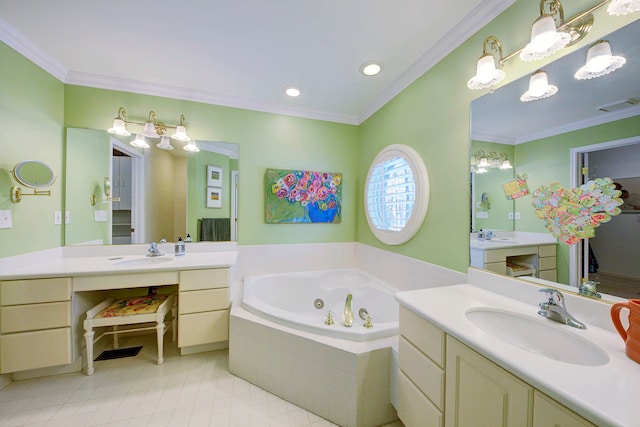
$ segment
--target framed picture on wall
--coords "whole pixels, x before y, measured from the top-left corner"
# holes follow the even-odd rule
[[[222,168],[211,165],[207,165],[207,187],[222,187],[222,175],[223,171]]]
[[[208,187],[207,192],[206,204],[207,208],[221,208],[222,206],[221,200],[222,196],[222,188]]]

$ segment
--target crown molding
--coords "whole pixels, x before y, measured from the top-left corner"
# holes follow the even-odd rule
[[[0,17],[0,40],[44,70],[55,78],[63,82],[68,70],[52,58],[19,32],[12,26]]]
[[[237,144],[233,144],[221,142],[206,141],[196,140],[198,147],[202,150],[219,154],[224,155],[232,159],[239,159],[239,150]]]
[[[640,105],[639,105],[615,112],[607,113],[564,125],[546,129],[526,135],[515,137],[511,137],[495,134],[485,134],[477,132],[471,132],[471,140],[517,145],[578,130],[608,123],[636,116],[640,116]]]
[[[434,46],[426,52],[404,73],[397,79],[375,100],[358,116],[358,124],[361,124],[369,118],[415,81],[479,30],[485,26],[517,0],[491,0],[482,2],[466,16],[450,31],[437,42]]]

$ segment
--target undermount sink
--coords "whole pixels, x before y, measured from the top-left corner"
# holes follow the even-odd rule
[[[125,265],[128,266],[145,265],[163,263],[169,262],[174,259],[171,257],[159,256],[157,257],[147,257],[121,260],[114,263],[116,265],[121,266]]]
[[[518,348],[558,361],[570,364],[596,366],[605,364],[609,361],[609,357],[602,349],[583,338],[562,329],[569,326],[551,325],[549,320],[543,319],[536,319],[513,312],[489,308],[476,308],[468,310],[465,314],[472,324],[488,334]]]

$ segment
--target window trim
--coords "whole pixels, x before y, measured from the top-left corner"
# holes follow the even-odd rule
[[[399,245],[407,242],[414,236],[423,224],[428,209],[429,197],[429,178],[427,168],[418,152],[412,148],[408,146],[400,144],[393,144],[382,149],[374,159],[368,171],[363,194],[363,200],[365,215],[370,229],[377,239],[386,244],[391,245]],[[368,191],[372,174],[375,169],[379,164],[397,157],[402,157],[408,164],[414,174],[415,188],[415,195],[414,206],[409,219],[404,228],[398,231],[383,230],[376,227],[373,221],[372,216],[369,210],[368,197]]]

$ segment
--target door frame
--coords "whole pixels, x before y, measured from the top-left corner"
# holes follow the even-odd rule
[[[581,186],[581,173],[582,157],[593,152],[622,147],[631,145],[640,144],[640,135],[632,137],[609,141],[570,149],[570,187],[575,188]],[[569,260],[570,264],[569,271],[569,285],[578,287],[582,277],[581,270],[581,264],[584,264],[584,253],[587,252],[588,244],[588,239],[584,239],[582,244],[571,246],[569,252]],[[586,269],[586,274],[588,277],[588,269]]]
[[[134,230],[131,234],[131,244],[141,243],[145,243],[145,229],[146,225],[144,220],[146,212],[144,176],[145,164],[145,155],[131,146],[118,140],[114,137],[110,137],[111,145],[112,150],[116,149],[126,154],[132,158],[132,195],[131,208],[132,212],[131,223],[131,229]],[[110,157],[110,174],[112,174],[113,167],[112,156]]]

